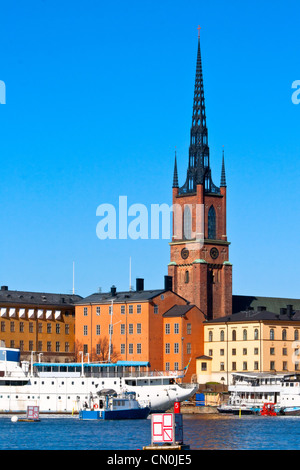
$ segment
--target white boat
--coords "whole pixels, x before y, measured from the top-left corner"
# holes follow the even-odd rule
[[[91,393],[95,394],[102,389],[114,389],[116,393],[135,392],[137,401],[150,402],[151,412],[166,411],[176,403],[186,400],[193,396],[198,388],[198,384],[186,384],[178,382],[185,376],[181,371],[150,371],[148,363],[120,361],[116,363],[57,363],[33,362],[33,353],[31,363],[27,361],[20,363],[20,351],[16,349],[0,347],[0,413],[15,413],[26,412],[28,406],[39,406],[40,413],[78,413],[77,403],[87,401]]]
[[[293,416],[297,416],[300,415],[300,374],[295,373],[295,374],[284,375],[281,385],[281,390],[280,394],[281,398],[281,414]]]
[[[278,411],[281,407],[282,380],[284,376],[279,374],[261,373],[232,373],[232,383],[228,386],[229,400],[227,404],[221,405],[218,409],[219,413],[248,414],[257,412],[262,408],[265,403],[274,403],[276,408]]]
[[[84,420],[107,420],[140,419],[146,419],[150,413],[150,404],[146,403],[142,404],[136,400],[135,393],[130,393],[116,394],[115,390],[104,390],[97,392],[97,395],[90,394],[89,403],[79,404],[79,419]]]

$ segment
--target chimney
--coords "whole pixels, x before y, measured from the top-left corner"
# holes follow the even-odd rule
[[[111,295],[114,296],[116,295],[116,287],[113,285],[111,288]]]
[[[256,308],[258,309],[256,310],[261,312],[262,311],[266,311],[266,307],[264,306],[259,306]]]
[[[136,291],[139,292],[144,290],[144,279],[140,278],[137,278],[136,281]]]
[[[8,286],[1,286],[1,291],[7,291],[8,290]]]
[[[164,290],[167,291],[172,291],[172,277],[170,276],[164,276]]]
[[[287,314],[289,317],[290,319],[293,315],[293,305],[287,305]]]

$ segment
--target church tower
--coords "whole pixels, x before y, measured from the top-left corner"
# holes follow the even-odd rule
[[[173,291],[197,306],[204,314],[207,319],[212,319],[232,314],[232,266],[229,262],[229,244],[227,240],[226,223],[226,194],[227,190],[225,168],[224,153],[223,149],[220,188],[213,183],[210,161],[204,92],[200,39],[199,33],[192,121],[190,135],[189,157],[186,180],[183,186],[178,186],[177,157],[175,152],[175,160],[173,180],[173,234],[170,246],[170,262],[168,268],[168,273],[173,279]]]

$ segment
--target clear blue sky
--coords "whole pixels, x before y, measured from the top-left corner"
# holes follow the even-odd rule
[[[299,298],[299,244],[300,106],[292,104],[292,82],[300,79],[300,41],[299,28],[300,6],[299,1],[223,1],[135,0],[108,2],[104,0],[1,2],[0,31],[1,56],[0,79],[6,83],[6,105],[0,105],[1,212],[0,255],[0,283],[12,289],[66,293],[72,291],[72,267],[75,260],[75,287],[78,294],[85,296],[101,288],[106,292],[114,283],[119,290],[128,289],[130,255],[132,259],[132,280],[143,276],[146,288],[161,288],[169,259],[169,240],[99,240],[96,235],[96,208],[103,203],[117,204],[120,195],[127,195],[129,204],[171,203],[174,150],[177,146],[179,182],[184,184],[187,168],[197,47],[197,25],[201,25],[201,42],[212,173],[215,184],[220,184],[222,145],[225,149],[228,192],[228,237],[231,242],[230,259],[233,265],[233,293]]]

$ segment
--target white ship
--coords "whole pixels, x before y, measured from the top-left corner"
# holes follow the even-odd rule
[[[77,403],[87,401],[91,393],[95,394],[103,389],[114,389],[117,393],[128,392],[135,392],[137,401],[150,402],[151,412],[164,411],[172,407],[175,402],[179,402],[189,399],[196,391],[199,385],[179,383],[184,374],[179,371],[169,372],[149,371],[149,363],[120,361],[116,363],[33,363],[33,353],[31,362],[25,361],[20,364],[20,351],[16,349],[0,347],[0,413],[19,413],[26,412],[28,406],[39,406],[40,413],[78,413]]]
[[[265,403],[274,403],[277,409],[281,408],[282,381],[284,376],[279,374],[261,373],[232,373],[232,383],[228,387],[228,391],[230,395],[228,403],[217,408],[220,413],[251,414],[257,410],[261,409]]]

